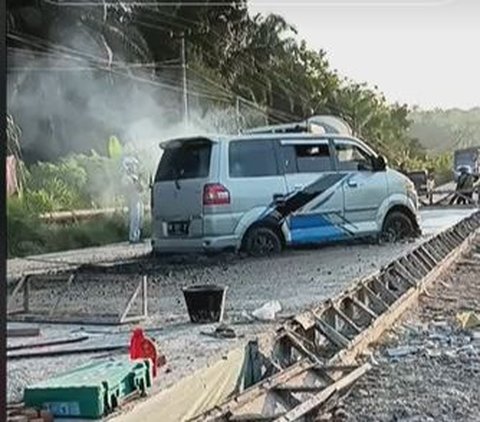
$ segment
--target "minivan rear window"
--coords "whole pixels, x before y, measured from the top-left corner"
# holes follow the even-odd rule
[[[185,179],[206,178],[209,174],[212,143],[206,140],[180,142],[179,146],[166,148],[160,161],[155,178],[155,182],[164,181],[168,181]]]
[[[231,178],[252,177],[262,177],[278,175],[278,168],[273,141],[267,140],[242,140],[229,142],[229,174]]]

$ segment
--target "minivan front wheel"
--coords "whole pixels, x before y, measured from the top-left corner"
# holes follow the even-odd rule
[[[391,243],[415,237],[415,229],[413,224],[409,216],[402,212],[394,211],[387,215],[384,222],[380,239],[382,242]]]
[[[243,244],[243,248],[249,255],[257,257],[276,254],[281,252],[282,248],[282,243],[280,238],[274,231],[267,227],[262,227],[261,226],[252,228],[246,233]]]

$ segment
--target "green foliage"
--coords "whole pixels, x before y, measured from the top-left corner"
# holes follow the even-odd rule
[[[67,157],[56,163],[40,162],[29,167],[26,171],[25,187],[20,200],[24,202],[27,209],[37,214],[47,212],[104,207],[113,207],[122,203],[122,188],[120,182],[120,169],[118,160],[99,156],[96,152],[90,155],[78,154]]]
[[[87,76],[73,72],[62,72],[55,81],[58,97],[74,104],[74,110],[86,108],[95,92],[81,92],[84,86],[102,86],[102,115],[93,120],[88,113],[66,113],[61,103],[47,109],[39,122],[31,126],[44,128],[41,134],[28,134],[35,147],[34,160],[54,145],[56,157],[72,153],[72,145],[84,153],[93,148],[117,159],[120,150],[114,138],[107,146],[99,144],[106,134],[117,133],[123,138],[122,130],[138,123],[134,111],[142,105],[131,101],[131,94],[147,87],[147,99],[152,102],[152,114],[169,115],[167,131],[181,122],[182,98],[177,93],[180,83],[178,72],[164,64],[178,58],[180,43],[178,36],[168,37],[185,30],[188,64],[189,101],[191,106],[201,110],[200,119],[209,121],[209,128],[237,127],[282,122],[302,119],[317,114],[333,114],[344,118],[352,127],[355,133],[385,155],[393,167],[405,162],[416,168],[432,167],[445,178],[448,171],[448,159],[431,158],[426,152],[433,148],[440,152],[447,151],[453,140],[468,143],[475,142],[479,132],[479,108],[466,115],[457,110],[412,113],[406,105],[388,103],[378,88],[344,78],[330,66],[325,51],[314,51],[303,41],[297,41],[295,29],[280,15],[249,15],[246,0],[236,0],[219,5],[184,5],[180,2],[172,5],[125,5],[113,2],[105,12],[100,8],[60,8],[42,7],[34,0],[20,2],[8,1],[8,24],[10,29],[72,49],[72,55],[82,44],[87,52],[96,52],[97,60],[80,52],[79,57],[102,70],[89,72]],[[44,210],[56,210],[77,207],[105,206],[115,203],[121,195],[117,161],[95,154],[85,155],[80,154],[53,165],[43,164],[31,169],[27,194],[33,207]],[[16,81],[18,92],[30,92],[28,86],[39,86],[40,71],[21,77]],[[105,63],[112,57],[136,64],[157,62],[159,67],[147,66],[115,67],[115,72],[105,72]],[[31,27],[25,16],[34,11],[42,18],[42,28]],[[75,27],[75,37],[65,37],[63,27]],[[81,146],[71,138],[81,132]],[[162,88],[155,87],[148,78],[162,83]],[[144,155],[150,159],[157,154],[150,152]],[[26,48],[20,40],[14,47]]]
[[[413,121],[409,135],[418,139],[421,144],[433,154],[449,152],[453,154],[453,150],[480,145],[480,108],[474,108],[466,111],[457,109],[445,110],[438,109],[429,111],[416,110],[410,114]]]
[[[17,208],[13,209],[11,205],[7,213],[8,220],[7,241],[8,257],[18,257],[74,249],[97,246],[124,241],[128,238],[128,229],[125,219],[121,217],[102,218],[97,220],[66,225],[43,224],[30,214],[24,214]]]
[[[24,205],[25,203],[19,198],[14,197],[8,199],[7,206],[7,242],[8,256],[18,256],[26,253],[39,253],[44,247],[44,237],[45,231],[38,229],[41,225],[35,213],[33,213]]]

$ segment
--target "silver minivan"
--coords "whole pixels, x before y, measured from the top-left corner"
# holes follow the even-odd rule
[[[420,227],[417,194],[413,183],[404,175],[387,167],[384,158],[375,153],[368,145],[346,132],[330,130],[327,125],[317,131],[308,129],[313,125],[300,126],[296,124],[283,131],[274,126],[240,135],[218,136],[203,136],[175,139],[161,144],[163,151],[152,188],[152,246],[155,253],[243,250],[256,256],[279,252],[285,247],[373,237],[390,241],[420,235]]]

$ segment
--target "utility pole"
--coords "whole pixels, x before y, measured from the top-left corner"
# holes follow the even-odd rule
[[[241,122],[240,105],[240,98],[237,94],[235,103],[236,115],[237,129],[240,133]]]
[[[185,125],[188,125],[189,121],[188,95],[187,78],[187,72],[186,53],[185,38],[185,34],[183,31],[180,35],[181,45],[181,56],[182,78],[183,104],[183,117]]]

